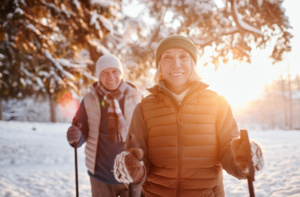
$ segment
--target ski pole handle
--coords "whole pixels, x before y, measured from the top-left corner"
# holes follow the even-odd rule
[[[129,136],[128,134],[128,139],[126,140],[128,140],[126,145],[126,149],[133,148],[139,148],[140,145],[134,134],[130,134]],[[129,197],[134,197],[134,185],[135,184],[131,183],[129,185]]]
[[[248,159],[248,164],[249,174],[247,175],[248,185],[250,197],[255,197],[254,189],[253,184],[254,179],[255,181],[254,175],[255,177],[255,173],[252,158],[251,152],[251,148],[249,140],[248,133],[246,129],[241,129],[240,132],[240,137],[242,141],[246,143],[246,151]]]

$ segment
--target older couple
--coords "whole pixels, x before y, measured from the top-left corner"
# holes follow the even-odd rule
[[[127,183],[134,182],[134,196],[158,197],[189,196],[218,197],[225,196],[222,171],[224,169],[230,174],[240,179],[245,179],[248,172],[247,158],[244,148],[244,144],[240,141],[238,128],[230,107],[224,97],[220,96],[215,92],[207,89],[208,85],[204,84],[196,71],[197,59],[197,49],[193,42],[185,36],[179,35],[172,35],[163,39],[157,48],[155,61],[157,70],[154,79],[155,85],[149,89],[150,95],[142,99],[142,96],[132,84],[124,80],[122,65],[118,58],[112,55],[105,55],[100,57],[96,65],[96,75],[100,81],[91,85],[90,92],[85,95],[72,125],[67,132],[67,137],[70,144],[80,146],[86,141],[86,163],[90,177],[93,197],[102,196],[128,196]],[[263,165],[261,149],[255,142],[251,142],[252,150],[256,150],[255,170],[260,170]],[[139,148],[126,148],[126,137],[130,134],[134,134],[140,146]]]

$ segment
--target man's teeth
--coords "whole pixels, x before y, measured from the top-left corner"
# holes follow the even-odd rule
[[[183,73],[171,73],[172,76],[178,76],[183,75]]]

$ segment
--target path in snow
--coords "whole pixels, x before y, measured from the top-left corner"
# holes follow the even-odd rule
[[[74,155],[74,149],[69,146],[66,139],[66,131],[70,124],[55,123],[57,124],[45,123],[13,122],[6,122],[0,121],[0,197],[25,197],[29,196],[44,197],[48,197],[58,196],[62,197],[75,196]],[[250,138],[260,143],[264,151],[265,163],[264,169],[256,174],[256,180],[254,183],[256,197],[273,197],[300,196],[300,150],[298,146],[300,143],[300,132],[294,131],[253,131],[249,133]],[[229,175],[224,170],[224,183],[227,197],[239,197],[248,196],[248,188],[246,180],[239,180]],[[80,197],[90,197],[90,185],[84,162],[84,148],[78,149],[79,171],[79,183]]]

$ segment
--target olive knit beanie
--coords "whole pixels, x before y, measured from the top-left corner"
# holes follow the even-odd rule
[[[104,69],[112,67],[116,68],[120,70],[122,77],[123,75],[123,67],[121,62],[115,55],[109,54],[107,54],[102,56],[97,60],[95,72],[95,76],[100,80],[100,74]]]
[[[197,49],[195,45],[190,39],[186,37],[181,35],[176,34],[167,37],[161,40],[159,45],[156,51],[156,68],[158,67],[158,63],[160,59],[162,53],[166,50],[172,48],[180,48],[186,50],[191,56],[194,60],[197,65]]]

